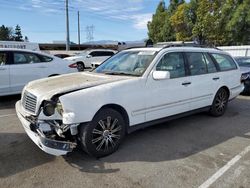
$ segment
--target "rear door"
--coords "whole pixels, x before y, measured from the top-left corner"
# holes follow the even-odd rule
[[[21,92],[24,86],[29,82],[44,77],[44,71],[47,67],[46,63],[41,63],[41,61],[38,55],[34,53],[31,52],[15,51],[12,54],[12,61],[10,65],[10,81],[11,91],[14,92]]]
[[[8,62],[9,58],[9,53],[6,51],[1,51],[0,54],[0,95],[2,95],[10,93],[10,85],[9,68]]]
[[[192,86],[192,99],[190,103],[191,110],[197,109],[211,105],[215,94],[220,84],[220,76],[218,72],[217,73],[217,68],[211,58],[207,53],[195,52],[185,52],[186,58],[188,62],[188,66],[191,78]]]

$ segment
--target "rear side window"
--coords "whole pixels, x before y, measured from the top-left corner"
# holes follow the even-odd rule
[[[237,69],[237,67],[233,60],[230,56],[222,54],[211,54],[214,59],[215,59],[219,66],[221,71],[225,71],[230,70]]]
[[[95,52],[91,52],[90,55],[93,57],[97,57],[100,56],[98,57],[103,56],[110,56],[114,55],[114,53],[109,51],[93,51]]]
[[[101,53],[104,55],[102,56],[110,56],[114,55],[114,52],[109,51],[105,51]]]
[[[196,52],[187,52],[186,55],[189,65],[189,67],[191,75],[197,75],[206,74],[207,72],[207,63],[202,53]]]
[[[41,55],[39,55],[39,57],[42,63],[43,62],[50,62],[54,59],[52,58],[47,56]]]
[[[169,71],[170,73],[170,78],[175,78],[184,77],[185,75],[185,66],[184,59],[182,53],[177,52],[173,53],[169,53],[165,54],[158,64],[157,63],[156,70],[161,71]]]
[[[14,52],[14,64],[24,64],[37,63],[41,62],[39,58],[36,54],[30,53]]]

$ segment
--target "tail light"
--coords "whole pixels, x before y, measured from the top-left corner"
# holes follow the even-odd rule
[[[71,68],[77,68],[77,64],[75,63],[71,64],[68,66]]]

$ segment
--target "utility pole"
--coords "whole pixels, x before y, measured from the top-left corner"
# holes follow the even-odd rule
[[[78,10],[78,39],[79,51],[80,49],[80,14]]]
[[[65,1],[66,9],[66,51],[69,51],[70,49],[70,45],[69,42],[70,44],[69,31],[69,22],[68,7],[68,0]]]

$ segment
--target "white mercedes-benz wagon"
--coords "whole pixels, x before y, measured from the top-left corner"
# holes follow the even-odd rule
[[[213,116],[219,116],[223,115],[227,107],[228,102],[239,95],[243,89],[241,81],[241,73],[237,64],[230,55],[225,52],[216,49],[195,47],[167,47],[163,48],[138,48],[121,51],[106,61],[93,71],[76,73],[34,81],[25,86],[22,93],[22,99],[16,103],[17,114],[27,134],[39,148],[52,155],[63,155],[72,151],[78,144],[89,154],[96,157],[103,157],[116,151],[127,133],[158,123],[189,114],[206,110]]]

